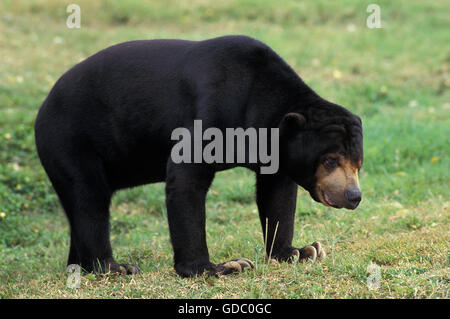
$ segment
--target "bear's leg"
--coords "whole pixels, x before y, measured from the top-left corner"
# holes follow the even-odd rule
[[[109,235],[109,208],[111,196],[100,167],[82,170],[72,165],[66,170],[60,169],[58,175],[54,174],[49,174],[51,180],[65,211],[70,225],[71,239],[68,264],[79,264],[85,271],[116,272],[124,274],[131,274],[138,273],[139,269],[135,266],[126,264],[119,264],[113,258]]]
[[[242,271],[245,267],[254,267],[249,260],[242,258],[216,265],[210,262],[209,257],[206,240],[205,223],[205,205],[206,195],[210,185],[214,177],[214,172],[209,167],[198,164],[175,164],[169,160],[167,171],[166,186],[166,203],[171,240],[174,252],[175,271],[182,277],[189,277],[201,274],[206,271],[209,275],[226,274]]]
[[[296,248],[292,246],[293,235],[294,231],[294,222],[298,188],[297,184],[288,177],[281,174],[266,175],[257,174],[257,204],[265,242],[266,246],[266,253],[268,257],[276,259],[280,261],[288,261],[294,259],[291,257],[297,257],[302,261],[310,259],[314,260],[318,257],[323,257],[325,254],[319,242],[300,248]]]
[[[206,242],[205,223],[205,201],[207,192],[214,176],[214,172],[191,165],[187,164],[175,164],[169,160],[167,171],[166,184],[166,202],[170,234],[172,244],[174,252],[174,257],[175,269],[178,274],[185,277],[201,274],[205,271],[212,271],[215,267],[210,261]]]
[[[67,264],[69,265],[74,264],[80,264],[81,262],[81,261],[78,254],[77,249],[75,246],[75,238],[73,234],[71,233],[70,247],[69,251],[69,255]]]

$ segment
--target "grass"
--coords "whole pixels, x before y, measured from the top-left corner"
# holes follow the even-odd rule
[[[82,26],[78,30],[66,28],[66,7],[71,1],[5,0],[0,3],[0,256],[0,298],[349,298],[449,298],[450,265],[449,250],[449,173],[448,154],[450,118],[449,85],[450,44],[448,40],[448,18],[450,11],[449,1],[379,1],[383,29],[365,28],[367,1],[275,1],[237,0],[208,2],[203,0],[165,1],[77,1],[81,8]],[[33,125],[37,110],[56,79],[71,66],[97,51],[115,43],[136,39],[163,38],[204,39],[225,34],[245,34],[258,38],[271,46],[295,68],[305,81],[324,97],[347,107],[363,117],[365,145],[365,163],[360,175],[364,198],[357,211],[334,210],[313,202],[301,188],[299,194],[294,245],[301,246],[320,239],[328,252],[328,259],[316,264],[266,264],[264,260],[264,243],[254,200],[254,176],[248,171],[237,169],[218,174],[208,195],[207,210],[207,235],[211,258],[215,263],[244,255],[256,263],[254,270],[233,277],[181,279],[174,273],[164,201],[164,184],[151,185],[119,192],[114,198],[112,208],[112,244],[118,261],[137,263],[145,273],[134,277],[90,274],[82,277],[80,289],[67,289],[65,267],[69,242],[67,222],[37,157],[34,144]],[[381,285],[379,289],[369,289],[366,283],[369,263],[380,265]]]

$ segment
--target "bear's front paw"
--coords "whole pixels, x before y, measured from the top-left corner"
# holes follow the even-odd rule
[[[254,267],[253,263],[248,259],[246,258],[239,258],[237,259],[236,259],[219,264],[215,267],[215,274],[218,275],[227,275],[229,274],[243,272],[246,268],[253,269]]]
[[[324,249],[322,247],[321,243],[316,241],[312,244],[299,249],[300,248],[296,248],[292,250],[292,255],[296,261],[297,260],[303,262],[310,261],[315,262],[317,258],[318,259],[322,259],[326,257],[326,253]]]
[[[123,275],[135,275],[141,273],[141,272],[140,268],[135,265],[133,265],[125,263],[112,263],[111,265],[110,263],[106,269],[107,272],[116,273]]]
[[[95,271],[107,274],[107,273],[123,275],[133,275],[138,274],[142,271],[136,266],[131,264],[125,263],[118,263],[115,261],[110,259],[100,263],[102,265],[101,268],[96,266]]]

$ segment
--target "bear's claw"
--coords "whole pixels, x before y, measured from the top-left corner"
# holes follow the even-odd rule
[[[246,258],[240,258],[222,263],[217,265],[215,269],[215,273],[218,275],[227,275],[229,274],[242,272],[246,269],[244,268],[249,268],[253,269],[254,267],[253,263],[248,259]]]
[[[292,256],[293,256],[295,260],[303,262],[310,261],[314,263],[317,259],[322,259],[326,257],[326,254],[320,242],[315,242],[312,244],[304,247],[300,249],[295,248],[292,252]]]
[[[117,263],[115,264],[109,264],[107,270],[108,271],[112,273],[117,273],[121,275],[135,275],[141,273],[141,272],[140,268],[134,265],[123,263]]]
[[[310,246],[313,246],[316,250],[318,259],[322,259],[326,257],[326,253],[322,246],[320,242],[316,241]]]

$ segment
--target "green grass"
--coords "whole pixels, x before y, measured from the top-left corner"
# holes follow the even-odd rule
[[[78,31],[65,28],[66,6],[74,1],[3,0],[0,6],[0,298],[94,297],[101,298],[240,298],[448,298],[450,275],[449,240],[449,164],[448,160],[450,116],[450,44],[448,34],[450,7],[447,1],[379,1],[384,29],[369,29],[365,27],[367,1],[275,1],[261,0],[203,1],[137,1],[77,1],[82,11],[82,27]],[[258,38],[271,46],[321,95],[361,115],[364,127],[365,163],[360,175],[364,198],[357,211],[332,210],[312,201],[304,190],[299,190],[294,245],[301,246],[320,239],[328,252],[328,259],[314,264],[265,264],[264,245],[254,199],[254,177],[249,171],[238,169],[218,174],[208,196],[207,209],[207,235],[211,258],[215,263],[245,255],[257,264],[254,270],[235,276],[183,279],[174,273],[164,201],[164,184],[151,185],[119,192],[112,202],[112,244],[118,261],[137,263],[145,273],[135,277],[92,275],[83,276],[80,289],[67,289],[65,267],[69,242],[67,222],[37,157],[34,144],[33,123],[37,110],[56,79],[72,65],[101,49],[119,42],[136,39],[164,38],[205,39],[226,34],[245,34]],[[375,291],[367,288],[367,266],[372,262],[381,266],[381,287]]]

